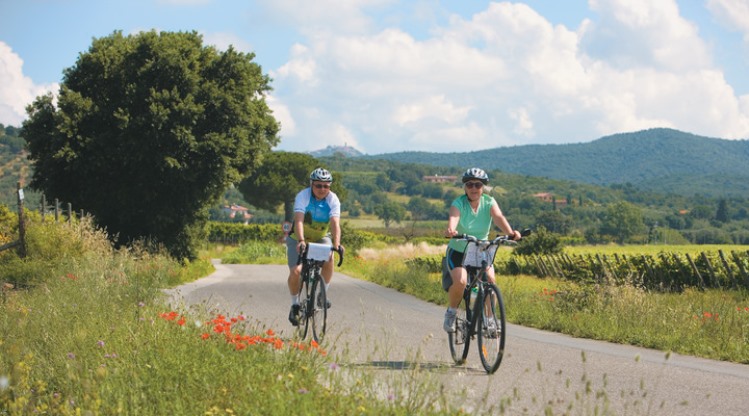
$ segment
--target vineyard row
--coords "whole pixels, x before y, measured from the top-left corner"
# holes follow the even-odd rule
[[[574,281],[616,284],[628,284],[650,290],[667,291],[680,291],[687,287],[700,288],[749,289],[749,252],[731,251],[729,256],[719,249],[717,252],[701,252],[697,255],[670,253],[663,252],[656,255],[641,255],[631,256],[615,254],[611,257],[599,254],[573,255],[564,254],[548,255],[512,256],[504,266],[507,273],[522,273],[535,275],[541,277],[555,277]]]

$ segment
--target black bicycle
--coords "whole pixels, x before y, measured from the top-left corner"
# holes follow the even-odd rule
[[[300,276],[300,320],[297,332],[301,339],[305,339],[311,326],[313,339],[320,343],[325,335],[328,305],[324,281],[321,275],[321,267],[330,257],[330,251],[338,252],[339,256],[338,267],[343,263],[343,248],[335,248],[326,244],[308,243],[299,259],[297,264],[302,264],[302,270]]]
[[[497,370],[503,357],[506,337],[506,319],[504,302],[499,288],[488,281],[486,271],[487,267],[493,264],[494,259],[498,246],[504,244],[509,245],[518,243],[507,236],[499,236],[492,240],[480,240],[472,236],[464,235],[451,237],[468,242],[462,263],[468,274],[468,281],[461,304],[458,305],[454,331],[448,334],[449,345],[452,357],[457,365],[465,363],[472,337],[477,336],[479,353],[482,364],[487,373],[492,374]],[[530,235],[530,230],[524,230],[520,235],[525,236]]]

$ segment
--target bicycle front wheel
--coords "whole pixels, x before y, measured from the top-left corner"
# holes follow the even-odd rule
[[[310,310],[312,311],[311,318],[314,340],[321,343],[326,330],[327,310],[327,301],[325,285],[323,279],[318,275],[312,286],[311,295],[312,296],[309,303]]]
[[[487,373],[492,374],[497,370],[500,364],[504,353],[506,332],[506,323],[505,310],[500,290],[496,285],[490,284],[484,286],[483,301],[483,310],[478,317],[478,345],[481,362]]]
[[[311,285],[309,282],[309,277],[304,274],[301,276],[300,301],[300,305],[299,324],[296,328],[296,334],[301,340],[305,339],[308,333],[311,313],[309,308],[311,303],[310,300],[312,297]]]
[[[465,363],[468,353],[471,338],[470,333],[470,327],[469,318],[470,314],[468,302],[465,297],[458,306],[454,329],[454,332],[448,333],[448,338],[450,350],[454,362],[458,365]]]

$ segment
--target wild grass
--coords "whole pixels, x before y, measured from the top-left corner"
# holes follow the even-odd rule
[[[687,290],[681,293],[651,293],[630,286],[592,285],[580,285],[553,279],[539,279],[526,276],[501,277],[499,284],[506,300],[508,319],[514,323],[567,334],[577,337],[596,339],[675,352],[682,354],[741,363],[749,363],[749,294],[743,291],[697,290]]]
[[[281,244],[269,244],[265,242],[255,241],[249,241],[221,257],[222,263],[229,264],[270,264],[282,262],[285,257],[286,247]]]
[[[23,260],[6,251],[0,258],[0,282],[3,289],[0,299],[0,414],[15,415],[40,414],[73,415],[173,415],[324,414],[339,415],[362,414],[449,414],[451,409],[436,410],[434,393],[426,391],[408,398],[382,396],[382,386],[361,376],[348,376],[320,345],[278,338],[272,329],[253,326],[241,316],[231,317],[198,308],[170,311],[161,290],[211,272],[208,260],[185,266],[142,250],[113,250],[102,233],[86,225],[35,224],[29,228],[29,256]]]

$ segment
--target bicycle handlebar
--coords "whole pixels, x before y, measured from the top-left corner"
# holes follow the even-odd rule
[[[339,257],[339,261],[336,266],[339,267],[343,264],[344,252],[345,252],[344,247],[339,245],[339,248],[330,247],[330,250],[338,253]],[[304,246],[304,250],[298,258],[297,261],[297,265],[301,264],[306,258],[309,247],[306,243]]]
[[[342,265],[344,256],[344,251],[345,251],[343,246],[339,245],[338,248],[335,248],[331,247],[331,250],[337,252],[339,256],[339,261],[337,265],[337,267],[340,267]]]
[[[520,240],[515,240],[511,239],[509,235],[499,235],[494,239],[490,241],[490,245],[509,244],[515,244],[522,239],[522,237],[526,237],[532,233],[531,229],[527,228],[520,232],[521,236]],[[480,240],[474,236],[469,235],[465,234],[461,234],[448,238],[460,240],[464,240],[475,243],[477,243],[482,240]]]

